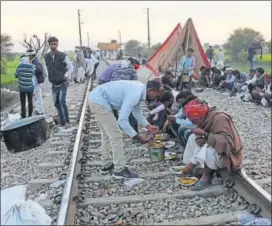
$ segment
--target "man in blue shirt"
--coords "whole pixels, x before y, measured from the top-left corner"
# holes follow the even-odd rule
[[[158,131],[158,127],[150,125],[143,115],[140,105],[142,101],[149,100],[153,100],[159,98],[161,91],[161,84],[156,81],[149,81],[146,85],[138,81],[129,81],[121,80],[119,81],[115,81],[98,86],[89,94],[88,101],[94,115],[98,122],[102,136],[102,156],[103,166],[101,170],[102,174],[110,172],[113,170],[113,177],[117,179],[130,178],[138,178],[137,174],[130,171],[125,165],[125,159],[123,145],[123,137],[121,129],[129,136],[136,139],[143,144],[148,142],[150,138],[141,136],[133,129],[129,123],[129,116],[131,112],[141,126],[148,128],[149,133],[154,134]],[[117,122],[113,113],[114,110],[120,110],[120,114]],[[113,156],[113,164],[110,158],[110,150],[112,150]]]
[[[187,55],[183,56],[180,61],[179,63],[178,70],[181,71],[181,75],[178,77],[176,85],[177,91],[179,91],[183,89],[184,85],[187,85],[188,90],[191,90],[192,82],[192,76],[194,72],[196,65],[196,61],[194,56],[193,55],[194,51],[192,48],[188,48],[187,53]]]

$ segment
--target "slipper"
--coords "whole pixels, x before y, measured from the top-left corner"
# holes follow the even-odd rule
[[[207,181],[205,181],[199,180],[195,185],[191,187],[191,190],[196,191],[202,190],[208,188],[210,185],[211,187],[211,184],[209,180]]]

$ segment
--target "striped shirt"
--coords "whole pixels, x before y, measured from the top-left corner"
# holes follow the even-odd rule
[[[22,92],[32,92],[34,91],[33,78],[35,75],[35,66],[31,64],[27,63],[28,64],[20,64],[17,68],[15,73],[15,77],[18,78],[18,83],[19,91]]]

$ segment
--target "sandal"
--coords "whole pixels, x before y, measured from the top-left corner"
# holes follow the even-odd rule
[[[211,186],[211,184],[210,180],[206,180],[206,181],[201,180],[199,181],[194,185],[191,187],[191,190],[196,191],[202,190],[207,188],[207,187]]]

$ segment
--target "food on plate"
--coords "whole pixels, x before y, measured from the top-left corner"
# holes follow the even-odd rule
[[[155,135],[154,139],[157,140],[161,140],[163,136],[163,134],[158,134],[156,135]]]
[[[193,177],[179,177],[181,178],[176,178],[176,182],[177,182],[182,185],[191,185],[195,184],[198,180],[197,178]]]
[[[152,142],[148,145],[151,147],[160,148],[165,146],[165,143],[164,142],[160,142],[156,141],[157,142]]]

